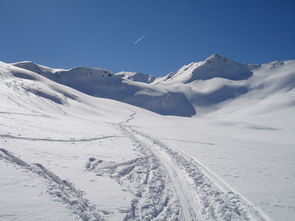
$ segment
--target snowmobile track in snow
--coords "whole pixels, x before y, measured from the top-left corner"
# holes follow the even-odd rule
[[[26,170],[34,173],[45,179],[49,186],[49,191],[48,189],[49,194],[54,196],[60,201],[64,203],[76,214],[84,221],[98,221],[103,220],[98,210],[94,206],[90,204],[88,200],[83,197],[83,192],[76,189],[72,183],[66,180],[63,180],[52,172],[50,171],[41,164],[37,163],[33,164],[29,164],[17,157],[13,154],[5,149],[0,148],[0,160],[3,159],[9,162],[17,165]]]

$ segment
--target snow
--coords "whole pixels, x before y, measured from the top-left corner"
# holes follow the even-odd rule
[[[54,200],[46,193],[47,189],[46,182],[38,178],[38,176],[27,171],[19,168],[1,159],[0,162],[0,183],[1,187],[0,214],[0,220],[45,220],[51,217],[51,220],[80,220],[72,213],[62,204]]]
[[[149,84],[114,75],[107,70],[79,67],[68,70],[54,69],[28,62],[9,64],[0,62],[0,220],[188,220],[282,220],[291,221],[295,215],[295,168],[294,129],[295,122],[294,97],[295,61],[278,61],[260,65],[242,64],[214,54],[204,61],[188,65],[168,77],[159,78]]]
[[[116,76],[118,76],[124,79],[128,79],[129,80],[141,82],[148,83],[152,83],[156,78],[149,74],[146,74],[138,72],[130,72],[122,71],[124,72],[120,72],[116,73]]]

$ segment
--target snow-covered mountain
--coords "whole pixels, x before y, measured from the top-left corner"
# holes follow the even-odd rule
[[[101,69],[82,67],[77,67],[67,70],[53,69],[38,65],[31,62],[21,62],[19,63],[14,63],[13,65],[22,69],[13,70],[14,77],[15,76],[26,78],[26,77],[22,70],[28,70],[39,75],[46,77],[55,82],[66,85],[89,95],[99,97],[112,99],[124,102],[147,109],[160,114],[167,115],[190,116],[195,115],[195,109],[182,93],[175,92],[171,92],[156,86],[126,79],[113,74],[109,71]]]
[[[178,70],[164,77],[157,79],[152,83],[172,92],[178,92],[184,94],[187,98],[195,107],[198,112],[206,112],[210,109],[215,109],[228,105],[236,99],[255,99],[256,96],[262,99],[273,96],[278,93],[293,93],[295,84],[294,78],[295,76],[295,60],[285,61],[277,61],[259,65],[245,64],[236,62],[215,53],[204,61],[193,63],[186,65]]]
[[[107,70],[83,67],[77,67],[67,70],[50,68],[30,62],[24,62],[14,63],[13,65],[33,72],[44,76],[54,81],[76,89],[82,92],[93,96],[113,99],[135,105],[165,115],[190,116],[196,114],[195,110],[200,113],[205,113],[210,110],[215,110],[231,102],[240,97],[244,99],[255,99],[255,96],[263,98],[270,97],[277,93],[292,91],[294,87],[294,73],[295,61],[280,61],[257,65],[239,63],[217,54],[213,54],[204,61],[192,63],[184,66],[177,71],[160,78],[156,78],[137,72],[122,72],[114,74]],[[15,73],[15,75],[21,76],[21,73]]]
[[[153,76],[149,74],[146,74],[138,72],[128,72],[122,71],[124,72],[120,72],[116,73],[116,75],[124,79],[128,79],[129,80],[141,82],[148,83],[152,83],[156,78]]]
[[[251,69],[257,66],[253,65],[244,64],[236,62],[218,54],[214,54],[210,56],[204,61],[198,62],[194,62],[184,66],[177,71],[173,72],[162,78],[158,79],[156,83],[166,84],[177,83],[188,83],[192,82],[196,80],[206,80],[214,78],[222,78],[232,80],[244,80],[249,78],[253,75]]]
[[[261,221],[280,220],[293,221],[295,214],[295,161],[294,135],[295,125],[295,98],[294,80],[295,61],[280,61],[259,65],[240,64],[220,56],[214,55],[205,60],[180,69],[176,74],[157,79],[150,83],[134,81],[102,69],[79,67],[68,70],[51,68],[29,62],[9,64],[0,62],[0,221],[77,220],[135,221],[140,220],[180,220]],[[194,107],[198,111],[194,117]],[[171,115],[165,116],[156,113]]]

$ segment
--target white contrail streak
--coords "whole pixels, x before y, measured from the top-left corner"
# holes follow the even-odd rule
[[[140,41],[144,39],[147,34],[144,34],[144,35],[139,38],[139,39],[134,42],[134,45],[138,44]]]
[[[166,22],[161,22],[157,24],[148,31],[142,36],[134,42],[134,45],[136,45],[141,41],[148,35],[157,30],[159,26],[160,26],[164,23]]]

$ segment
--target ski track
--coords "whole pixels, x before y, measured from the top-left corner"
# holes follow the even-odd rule
[[[133,196],[129,210],[124,218],[124,221],[131,220],[141,221],[142,220],[146,221],[153,220],[172,220],[179,221],[180,220],[179,200],[174,197],[170,178],[165,174],[165,169],[159,160],[150,149],[133,137],[121,124],[117,125],[124,135],[131,139],[133,143],[133,146],[138,153],[139,157],[134,159],[119,163],[113,162],[106,162],[103,160],[98,160],[94,158],[90,158],[85,167],[90,171],[95,172],[97,176],[108,175],[119,183],[124,189],[129,191]]]
[[[90,138],[82,138],[78,139],[74,138],[68,139],[61,139],[43,138],[25,137],[19,136],[15,136],[7,134],[0,134],[0,137],[5,138],[14,139],[23,140],[36,141],[40,141],[57,142],[86,142],[99,140],[103,139],[107,139],[116,137],[120,137],[118,136],[113,136],[115,135],[110,136],[106,136]]]
[[[228,221],[249,220],[266,221],[271,219],[243,196],[238,193],[216,176],[207,168],[196,160],[187,156],[183,153],[175,150],[158,140],[142,133],[127,125],[135,117],[136,113],[132,111],[132,113],[127,120],[118,124],[120,130],[136,144],[136,149],[140,151],[144,158],[152,158],[153,160],[146,163],[156,163],[158,172],[163,177],[162,181],[170,183],[163,183],[172,193],[170,193],[169,199],[174,198],[173,204],[180,207],[179,213],[170,214],[170,220],[213,220]],[[132,173],[136,167],[136,162],[140,161],[140,158],[129,162],[125,162],[125,168],[121,169],[122,174],[116,169],[123,165],[113,164],[114,168],[106,167],[103,168],[111,171],[112,176],[116,177],[119,183],[123,184],[121,177]],[[165,220],[158,216],[151,217],[147,218],[143,216],[133,214],[132,220]],[[133,211],[140,210],[140,206],[143,207],[145,206],[137,204],[131,204],[136,207]],[[149,186],[154,185],[153,183],[148,183]]]
[[[261,221],[270,220],[261,210],[257,208],[249,201],[225,184],[223,186],[218,183],[217,179],[213,179],[206,174],[206,169],[194,159],[191,158],[178,151],[173,150],[165,144],[158,140],[141,133],[130,127],[128,127],[131,133],[143,142],[150,145],[149,146],[152,150],[160,159],[165,166],[170,177],[173,181],[177,195],[182,197],[180,200],[182,208],[187,207],[189,208],[189,213],[193,210],[195,215],[200,215],[195,217],[185,212],[184,220],[253,220],[257,220]],[[212,177],[214,174],[210,173]],[[183,194],[187,196],[181,196]]]
[[[136,134],[133,129],[127,128],[129,129],[129,133],[133,134],[142,145],[144,144],[149,147],[156,157],[160,160],[161,164],[165,167],[165,170],[170,179],[175,194],[180,203],[181,209],[182,209],[181,214],[181,220],[201,220],[201,215],[199,210],[200,206],[199,202],[195,198],[191,196],[193,191],[191,188],[191,184],[185,180],[187,180],[186,175],[179,169],[181,168],[176,167],[170,159],[159,149],[152,143],[147,140],[143,139]]]
[[[102,220],[101,212],[96,209],[94,205],[90,204],[89,200],[85,199],[83,196],[83,192],[75,188],[73,184],[67,180],[63,180],[52,172],[50,171],[41,164],[37,163],[33,164],[29,164],[17,157],[13,154],[5,149],[0,148],[0,160],[3,159],[20,167],[31,172],[38,174],[42,178],[43,178],[48,182],[49,186],[49,191],[48,189],[49,194],[54,196],[60,201],[64,203],[76,214],[84,221],[98,221]]]
[[[8,112],[0,111],[0,114],[9,115],[15,115],[28,116],[39,117],[48,118],[52,118],[48,115],[42,114],[32,114],[26,113],[12,112]]]
[[[135,174],[141,171],[145,171],[145,175],[141,181],[135,185],[136,192],[135,196],[136,196],[132,203],[132,213],[126,216],[125,220],[182,220],[181,217],[180,204],[179,199],[174,196],[173,192],[174,192],[173,188],[171,184],[173,181],[166,173],[165,168],[160,160],[145,144],[140,142],[123,124],[119,124],[119,127],[122,132],[133,141],[135,149],[141,153],[141,158],[137,159],[138,164],[134,167],[139,166],[138,170],[134,170]],[[123,169],[119,171],[119,175],[124,174],[129,171],[130,166],[129,168]],[[130,116],[130,119],[126,121],[128,122],[131,120],[135,114]]]

